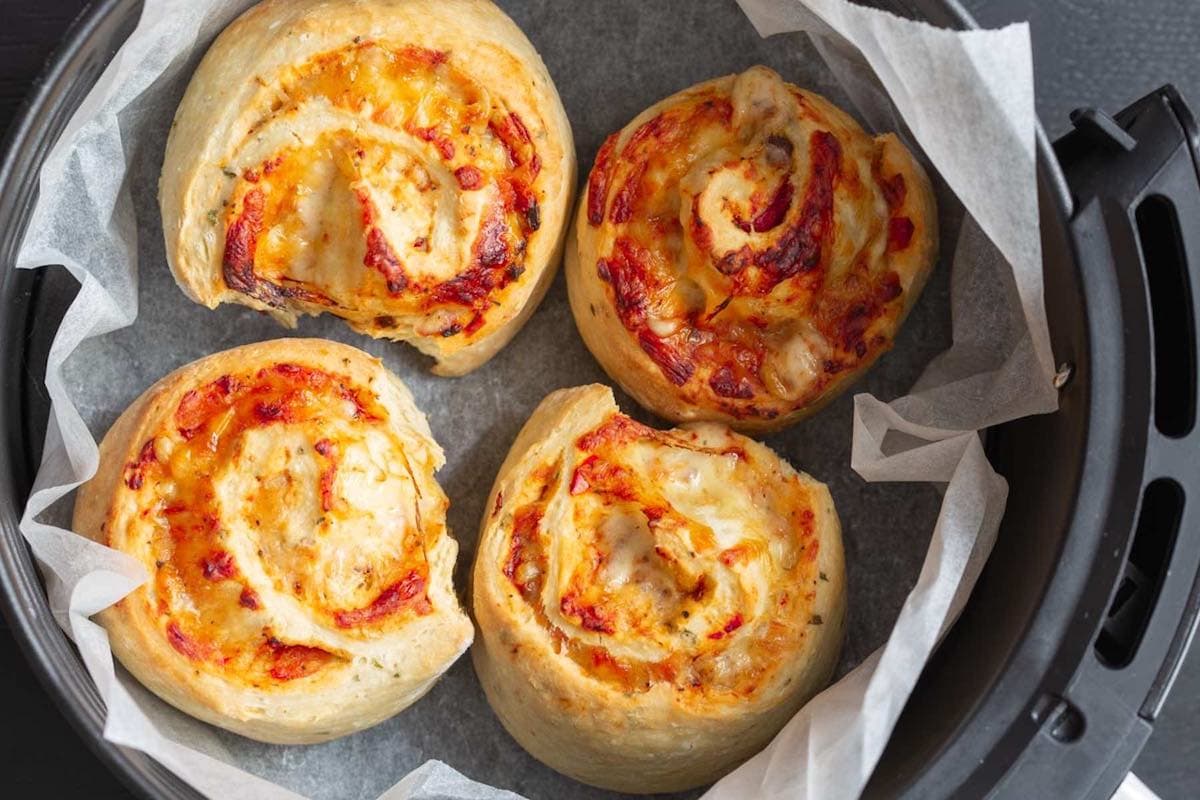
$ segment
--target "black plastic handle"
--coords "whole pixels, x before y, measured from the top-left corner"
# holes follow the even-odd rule
[[[1031,714],[1042,729],[1003,782],[1003,795],[1043,796],[1048,774],[1087,776],[1068,796],[1103,797],[1110,793],[1149,735],[1194,634],[1200,609],[1200,433],[1196,425],[1200,381],[1197,370],[1200,267],[1200,135],[1190,108],[1173,86],[1165,86],[1112,117],[1093,108],[1073,112],[1074,130],[1055,143],[1055,150],[1073,195],[1081,254],[1104,251],[1116,269],[1120,294],[1113,309],[1088,308],[1089,315],[1112,314],[1111,336],[1125,340],[1125,371],[1107,384],[1125,394],[1121,460],[1127,462],[1111,490],[1112,506],[1088,510],[1101,527],[1124,519],[1127,524],[1103,531],[1101,547],[1112,549],[1095,555],[1088,592],[1107,613],[1080,624],[1092,634],[1091,647],[1071,673],[1056,676],[1050,689],[1034,702]]]

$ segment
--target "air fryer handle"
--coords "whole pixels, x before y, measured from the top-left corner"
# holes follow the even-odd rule
[[[1095,570],[1113,569],[1107,616],[1098,624],[1091,654],[1071,681],[1066,707],[1107,707],[1102,732],[1110,751],[1117,736],[1135,753],[1147,736],[1184,658],[1200,617],[1200,432],[1197,428],[1198,354],[1197,324],[1200,314],[1200,138],[1193,113],[1174,86],[1163,86],[1112,117],[1096,109],[1079,109],[1070,116],[1075,128],[1054,145],[1079,214],[1103,220],[1093,235],[1106,235],[1121,294],[1114,335],[1142,342],[1129,353],[1121,384],[1129,397],[1147,385],[1151,399],[1148,416],[1130,404],[1122,423],[1128,442],[1145,445],[1145,464],[1125,477],[1142,491],[1129,530],[1107,532],[1114,549],[1097,554]]]

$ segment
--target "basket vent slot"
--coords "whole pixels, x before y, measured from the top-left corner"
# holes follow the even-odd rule
[[[1094,647],[1102,663],[1111,668],[1123,668],[1133,661],[1157,600],[1170,561],[1184,506],[1184,493],[1180,485],[1171,479],[1160,478],[1147,485],[1143,493],[1134,539],[1114,598]]]
[[[1187,435],[1196,423],[1196,363],[1194,321],[1192,317],[1190,288],[1187,276],[1187,263],[1178,216],[1173,203],[1163,195],[1150,195],[1139,204],[1136,213],[1137,230],[1148,279],[1153,321],[1155,374],[1155,424],[1163,435],[1177,438]]]

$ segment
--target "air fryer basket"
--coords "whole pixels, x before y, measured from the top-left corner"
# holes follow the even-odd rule
[[[1077,128],[1052,148],[1039,136],[1039,182],[1047,312],[1061,386],[1059,412],[1010,423],[988,432],[988,455],[1010,484],[1010,500],[993,553],[962,616],[927,666],[867,790],[867,796],[916,798],[961,796],[1108,797],[1127,771],[1150,731],[1193,633],[1200,604],[1200,527],[1186,497],[1200,495],[1200,470],[1189,469],[1188,453],[1199,453],[1194,429],[1197,389],[1194,285],[1200,257],[1200,228],[1178,224],[1200,219],[1200,187],[1195,158],[1200,139],[1186,105],[1168,86],[1112,118],[1092,109],[1073,116]],[[0,354],[7,377],[0,398],[5,443],[0,449],[0,592],[11,626],[60,708],[105,762],[142,796],[192,799],[200,795],[151,758],[103,741],[103,703],[72,646],[52,619],[35,565],[16,525],[40,458],[48,410],[42,379],[53,332],[76,288],[63,270],[8,270],[3,274]],[[139,0],[98,0],[77,22],[10,132],[0,167],[0,264],[13,264],[35,198],[39,165],[70,116],[137,19]],[[883,0],[874,4],[951,28],[975,25],[954,0]]]

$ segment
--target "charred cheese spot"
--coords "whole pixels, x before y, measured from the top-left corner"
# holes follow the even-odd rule
[[[138,458],[126,467],[125,486],[144,513],[149,539],[148,560],[153,560],[153,610],[165,638],[179,656],[226,681],[263,689],[322,676],[351,662],[354,642],[370,640],[431,612],[424,544],[445,533],[444,525],[421,512],[420,488],[387,412],[371,386],[356,385],[346,376],[300,364],[276,363],[260,369],[226,375],[185,392],[164,426],[140,446]]]
[[[747,440],[722,428],[658,432],[617,413],[575,440],[562,459],[533,470],[516,497],[505,498],[503,527],[509,534],[502,561],[496,564],[558,652],[570,657],[585,674],[625,692],[640,693],[665,683],[687,693],[751,696],[779,665],[778,657],[803,636],[808,617],[804,602],[787,603],[789,597],[801,597],[817,580],[818,539],[814,524],[815,499],[796,473],[781,471],[778,461],[746,447]]]
[[[525,120],[457,64],[454,53],[360,41],[290,68],[269,85],[273,100],[229,155],[222,274],[226,288],[277,309],[331,312],[377,335],[438,338],[457,334],[469,339],[488,326],[488,315],[523,272],[527,247],[540,226],[540,206],[545,200],[537,184],[542,162],[528,126],[539,120]]]
[[[739,420],[770,419],[815,404],[838,384],[841,374],[867,364],[890,345],[907,303],[893,260],[911,247],[922,221],[911,211],[913,188],[884,160],[885,137],[874,139],[823,100],[788,85],[771,71],[761,67],[680,93],[603,143],[589,178],[580,225],[583,280],[600,280],[617,320],[682,401]]]

